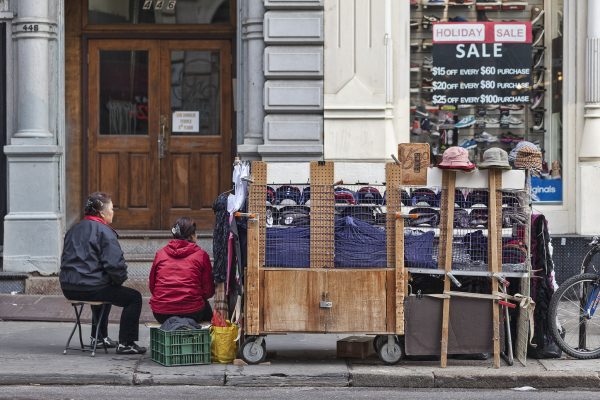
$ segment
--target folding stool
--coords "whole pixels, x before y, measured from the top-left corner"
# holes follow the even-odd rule
[[[91,357],[95,356],[96,349],[98,342],[98,337],[100,330],[100,326],[104,318],[108,318],[106,311],[107,306],[112,304],[108,302],[96,301],[68,300],[66,301],[72,305],[76,316],[75,324],[70,334],[65,348],[62,354],[66,354],[68,349],[86,351],[91,351]],[[95,338],[93,345],[85,345],[83,341],[81,323],[81,314],[85,305],[96,306],[101,306],[100,313],[98,321],[93,321],[97,326]],[[77,328],[78,328],[79,339],[81,347],[70,347],[70,342]],[[109,352],[103,340],[102,344],[106,353]],[[92,314],[92,319],[94,319],[93,312]]]

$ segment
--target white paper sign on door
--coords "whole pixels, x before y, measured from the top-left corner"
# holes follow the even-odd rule
[[[172,118],[172,132],[199,133],[199,111],[174,111]]]

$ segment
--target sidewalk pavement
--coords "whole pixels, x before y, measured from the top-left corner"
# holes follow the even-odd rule
[[[9,321],[5,313],[10,296],[0,297],[0,335],[0,385],[34,384],[45,385],[184,385],[269,387],[278,386],[336,387],[352,386],[363,387],[440,388],[511,388],[527,386],[538,388],[575,388],[600,389],[600,360],[576,360],[568,359],[546,360],[529,360],[525,368],[517,360],[514,366],[503,365],[498,369],[492,368],[492,360],[449,360],[447,368],[441,369],[437,361],[403,361],[393,366],[384,365],[374,354],[364,360],[336,359],[336,340],[350,335],[296,334],[267,336],[266,341],[268,354],[266,363],[252,366],[222,365],[218,364],[175,367],[165,367],[152,361],[149,354],[132,356],[117,355],[112,348],[107,355],[100,348],[94,357],[74,349],[63,355],[65,343],[73,322]],[[149,330],[140,324],[140,345],[149,346]],[[110,337],[117,338],[118,325],[110,323]],[[53,304],[47,298],[39,302]],[[89,332],[89,325],[83,330]],[[72,345],[78,341],[75,336]]]

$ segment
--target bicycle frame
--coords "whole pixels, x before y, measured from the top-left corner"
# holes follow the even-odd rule
[[[589,242],[590,249],[585,256],[582,263],[581,267],[580,274],[587,273],[596,273],[596,274],[600,273],[600,270],[591,263],[595,255],[600,252],[600,237],[594,237],[590,243]]]
[[[600,277],[599,281],[595,283],[591,292],[587,300],[584,310],[584,315],[588,320],[592,318],[595,312],[600,301]]]

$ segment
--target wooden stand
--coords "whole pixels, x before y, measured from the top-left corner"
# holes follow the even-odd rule
[[[442,181],[442,199],[441,210],[443,210],[440,223],[440,230],[439,253],[438,262],[440,267],[444,269],[445,273],[444,284],[444,295],[451,290],[451,283],[448,274],[452,269],[452,253],[453,235],[456,171],[444,170]],[[450,298],[446,296],[443,300],[441,351],[440,367],[445,368],[447,364],[448,340],[448,330],[450,306]]]
[[[335,232],[334,164],[330,162],[311,162],[310,268],[265,268],[265,221],[264,223],[267,170],[265,162],[254,161],[252,165],[253,183],[250,188],[249,212],[258,215],[256,219],[248,220],[248,260],[245,296],[246,335],[263,335],[275,333],[312,333],[341,332],[364,333],[382,335],[404,335],[404,290],[405,284],[403,250],[403,220],[397,218],[400,208],[400,184],[402,176],[401,168],[391,163],[386,166],[387,202],[387,238],[388,268],[334,268]]]
[[[492,274],[492,293],[497,293],[499,288],[497,279],[493,277],[493,274],[500,272],[502,263],[501,244],[501,235],[498,228],[502,226],[501,221],[502,212],[501,191],[500,193],[502,179],[501,170],[495,169],[489,169],[488,174],[489,201],[488,208],[488,263],[489,269]],[[500,367],[500,332],[499,307],[496,301],[492,301],[493,335],[493,361],[495,369]]]
[[[493,337],[493,364],[495,368],[500,368],[500,321],[498,300],[500,300],[498,281],[494,278],[494,274],[501,272],[502,258],[501,248],[502,244],[501,228],[502,224],[502,195],[500,191],[502,187],[502,171],[497,169],[489,169],[488,176],[489,203],[488,208],[488,258],[489,274],[492,278],[492,291],[491,295],[457,292],[451,291],[451,281],[449,276],[452,272],[452,255],[456,172],[444,169],[442,179],[442,191],[440,234],[438,264],[440,269],[444,269],[445,276],[444,281],[442,324],[440,359],[440,367],[445,368],[447,364],[448,348],[448,328],[450,313],[450,301],[453,296],[468,297],[475,298],[487,301],[492,300]]]
[[[526,276],[520,279],[520,290],[522,295],[526,297],[530,296],[531,257],[531,251],[530,247],[531,239],[531,199],[530,195],[531,191],[531,174],[529,170],[525,170],[525,189],[527,201],[528,222],[524,240],[527,245],[527,259],[526,261],[528,268]],[[527,363],[527,349],[529,340],[530,320],[530,310],[527,308],[519,307],[519,314],[517,324],[517,340],[515,352],[516,357],[524,367]]]
[[[367,265],[341,269],[335,269],[335,225],[334,164],[330,162],[312,162],[310,172],[311,185],[310,232],[310,268],[282,268],[275,266],[265,267],[265,207],[267,172],[267,163],[257,161],[252,164],[253,183],[250,188],[249,212],[258,216],[248,222],[248,260],[245,285],[245,335],[257,338],[251,350],[259,350],[264,344],[261,337],[268,334],[303,333],[362,333],[379,335],[380,344],[394,347],[393,335],[405,335],[404,304],[408,282],[404,262],[404,221],[401,215],[401,190],[403,171],[401,166],[392,163],[386,164],[386,232],[387,268],[371,268]],[[442,196],[438,262],[439,269],[425,269],[413,273],[444,274],[444,292],[434,296],[443,300],[440,344],[441,368],[447,365],[451,297],[470,297],[492,302],[494,367],[500,367],[500,321],[498,299],[511,297],[500,294],[497,280],[492,278],[492,294],[480,294],[451,291],[456,171],[444,170],[442,177]],[[489,198],[488,213],[488,253],[489,271],[454,271],[458,273],[492,277],[502,269],[502,192],[502,171],[490,169],[488,175]],[[527,310],[521,310],[517,339],[517,356],[526,357],[527,333]],[[529,281],[527,277],[524,292],[528,295]]]

